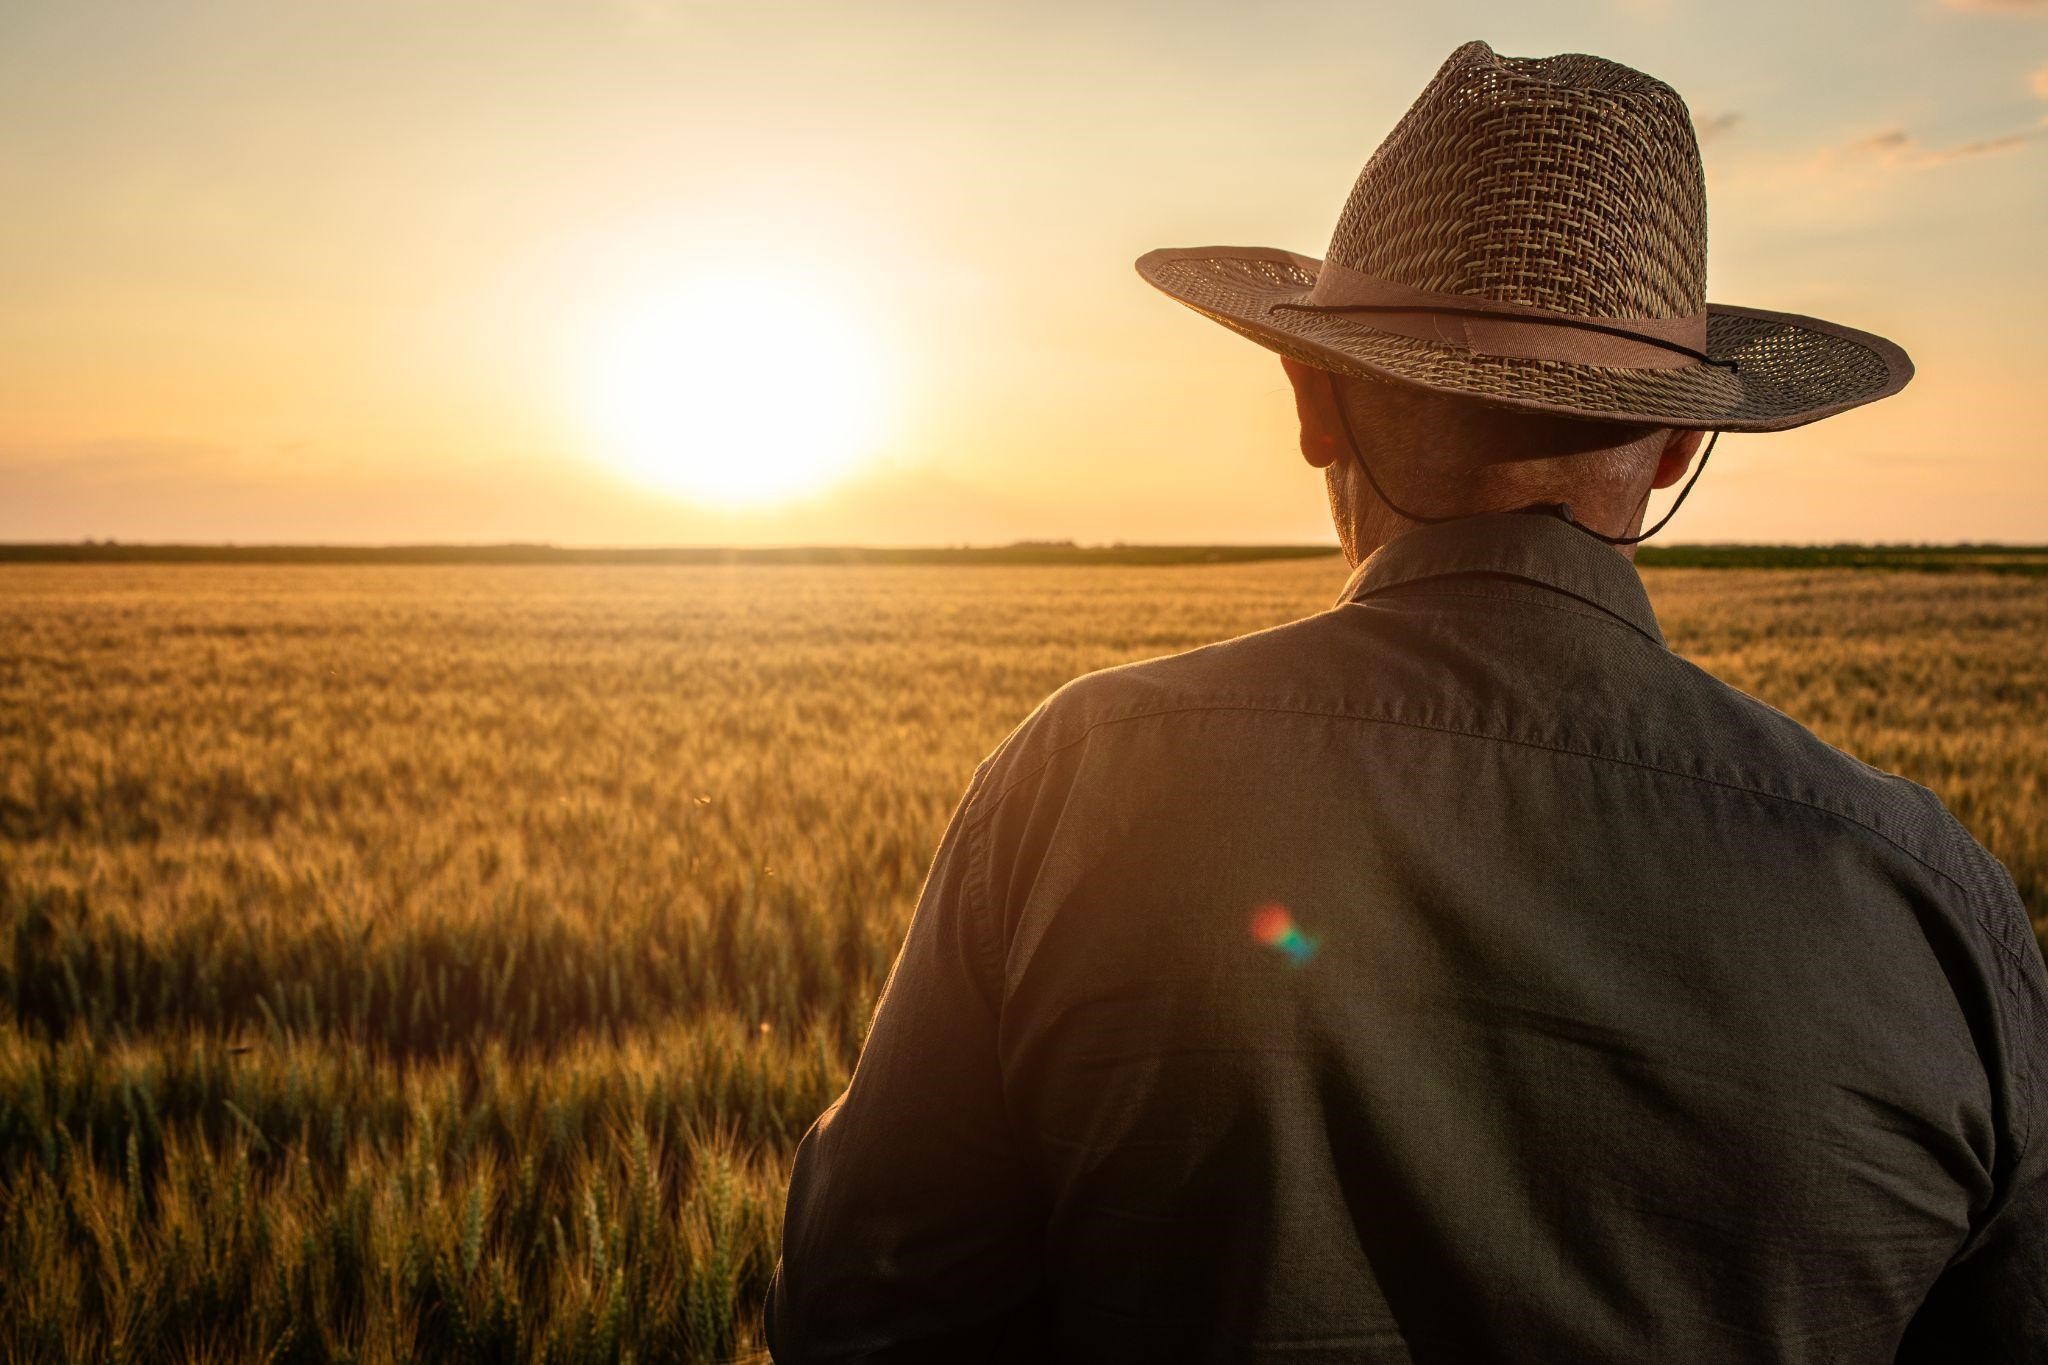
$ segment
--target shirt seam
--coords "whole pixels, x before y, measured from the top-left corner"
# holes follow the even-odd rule
[[[968,799],[969,814],[960,831],[958,852],[965,862],[961,892],[962,902],[969,907],[984,907],[992,903],[988,898],[993,852],[986,828],[987,824],[972,807],[977,793],[971,791]],[[976,935],[974,967],[978,973],[985,970],[984,953],[999,963],[1001,954],[992,952],[985,925],[983,932]],[[985,762],[977,772],[972,785],[984,788],[993,775],[993,764]],[[998,982],[992,998],[999,1008],[1003,993],[998,969]],[[969,914],[967,918],[970,924],[982,924],[987,918],[986,914]],[[1013,787],[1007,785],[992,803],[997,806]]]
[[[1227,711],[1320,717],[1457,735],[1619,765],[1795,805],[1835,817],[1873,835],[1948,883],[1970,904],[1976,904],[1967,886],[1956,876],[1878,828],[1852,814],[1802,798],[1626,758],[1469,729],[1353,712],[1239,703],[1212,703],[1155,708],[1093,720],[1077,735],[1047,752],[1032,768],[1013,777],[971,817],[974,823],[984,823],[1018,786],[1045,770],[1057,756],[1086,741],[1098,728],[1172,715]],[[2019,957],[1993,933],[1984,936],[2017,962]]]
[[[1661,648],[1667,648],[1664,643],[1640,625],[1590,601],[1586,608],[1572,607],[1538,597],[1504,593],[1487,593],[1448,589],[1415,587],[1397,595],[1412,597],[1449,597],[1497,603],[1506,602],[1535,606],[1621,629],[1651,642]],[[1343,605],[1366,605],[1363,597],[1348,602]],[[1562,593],[1579,601],[1588,601],[1576,594]]]

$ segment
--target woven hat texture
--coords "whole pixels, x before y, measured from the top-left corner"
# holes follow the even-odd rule
[[[1903,349],[1884,338],[1814,317],[1707,302],[1707,211],[1704,175],[1692,117],[1679,94],[1663,81],[1596,55],[1505,58],[1477,39],[1457,48],[1367,162],[1348,196],[1323,261],[1276,248],[1165,248],[1138,258],[1138,272],[1165,293],[1274,351],[1334,372],[1413,383],[1502,405],[1634,423],[1750,432],[1794,427],[1899,391],[1913,368]],[[1490,353],[1485,332],[1496,310],[1539,338],[1534,354]],[[1669,336],[1696,329],[1697,346],[1603,338],[1598,332],[1633,329]],[[1546,357],[1550,346],[1611,361],[1601,344],[1640,352],[1625,365]],[[1456,308],[1387,307],[1385,297],[1403,302]]]

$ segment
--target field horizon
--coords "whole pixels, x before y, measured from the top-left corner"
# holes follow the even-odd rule
[[[1319,558],[1341,553],[1335,543],[1171,542],[1024,540],[1003,543],[931,545],[833,544],[564,545],[551,542],[132,542],[89,539],[59,542],[0,542],[0,564],[497,565],[907,565],[930,564],[1158,566]],[[2048,545],[1997,542],[1671,542],[1637,548],[1639,567],[1975,570],[2032,575],[2048,573]]]

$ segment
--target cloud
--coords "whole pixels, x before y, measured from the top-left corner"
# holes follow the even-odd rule
[[[0,470],[12,475],[30,476],[60,473],[69,478],[99,483],[117,482],[156,475],[174,476],[197,475],[216,477],[232,471],[241,463],[237,449],[220,443],[110,437],[51,443],[0,442]]]
[[[1966,12],[2028,15],[2048,17],[2048,0],[1942,0],[1942,4],[1949,9]]]
[[[1695,129],[1698,140],[1704,143],[1725,134],[1742,121],[1743,115],[1738,111],[1728,111],[1695,119]]]
[[[1742,185],[1819,205],[1874,191],[1905,176],[1954,163],[2016,152],[2038,143],[2048,143],[2048,115],[2042,115],[2002,133],[1934,146],[1900,123],[1878,128],[1803,154],[1767,157],[1736,166],[1734,179]],[[1742,117],[1735,111],[1700,118],[1696,125],[1701,142],[1722,134]],[[2048,100],[2048,63],[2032,70],[2026,78],[2033,93]],[[1978,3],[2031,4],[2048,13],[2048,0],[1974,0]]]
[[[1922,176],[1954,163],[2015,154],[2031,155],[2027,148],[2048,144],[2048,116],[2013,130],[1967,141],[1932,146],[1903,125],[1886,126],[1802,153],[1735,155],[1720,160],[1717,192],[1763,203],[1779,221],[1827,221],[1850,209],[1868,215]]]
[[[1927,147],[1903,128],[1890,128],[1853,141],[1838,149],[1825,149],[1818,159],[1824,161],[1832,155],[1837,164],[1853,165],[1860,161],[1873,160],[1880,165],[1910,170],[1924,169],[1956,161],[2014,150],[2040,137],[2040,128],[2036,126],[2000,135],[1942,147]]]

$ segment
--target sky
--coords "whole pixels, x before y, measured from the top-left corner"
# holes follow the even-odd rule
[[[1153,246],[1263,245],[1321,256],[1358,170],[1453,48],[1476,36],[1507,56],[1596,52],[1669,81],[1687,101],[1701,135],[1709,198],[1709,300],[1826,317],[1898,340],[1918,371],[1899,396],[1789,432],[1727,435],[1665,541],[2048,541],[2041,402],[2048,360],[2048,0],[1621,0],[1382,3],[1059,0],[729,4],[679,0],[0,0],[0,540],[644,544],[1330,541],[1321,479],[1298,457],[1292,399],[1277,358],[1151,289],[1131,264]]]

